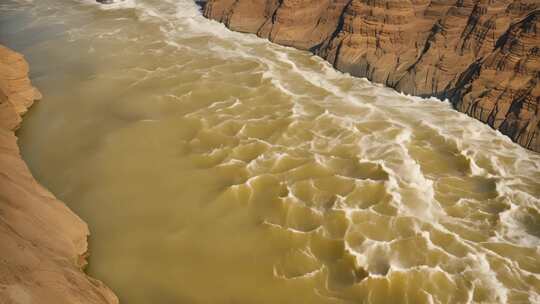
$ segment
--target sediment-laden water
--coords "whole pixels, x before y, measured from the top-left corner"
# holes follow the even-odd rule
[[[253,36],[230,32],[221,25],[203,18],[194,2],[187,0],[138,0],[105,7],[88,2],[61,0],[4,0],[0,5],[0,42],[24,52],[31,63],[33,80],[46,97],[30,111],[19,134],[23,155],[36,177],[89,223],[92,233],[89,273],[111,286],[125,304],[214,303],[281,303],[540,303],[540,155],[521,148],[483,124],[451,109],[448,103],[405,96],[372,83],[337,72],[325,62],[304,52],[271,44]]]

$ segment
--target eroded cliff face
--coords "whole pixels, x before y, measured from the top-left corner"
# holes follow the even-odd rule
[[[433,96],[450,99],[458,110],[487,123],[529,149],[540,151],[540,90],[538,86],[540,79],[540,37],[538,33],[540,24],[540,1],[533,0],[305,0],[208,0],[204,10],[204,16],[222,22],[232,30],[253,33],[277,43],[311,51],[329,61],[339,70],[393,87],[406,93],[423,96]]]
[[[32,86],[28,77],[28,65],[23,56],[0,45],[0,304],[47,304],[78,303],[107,304],[118,303],[116,296],[100,282],[85,275],[82,269],[86,264],[88,228],[86,224],[33,178],[28,168],[21,158],[14,132],[21,123],[21,117],[34,102],[41,98],[39,91]]]

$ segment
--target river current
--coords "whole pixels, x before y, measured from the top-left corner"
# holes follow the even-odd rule
[[[390,89],[335,71],[328,63],[305,52],[275,45],[254,36],[231,32],[222,25],[203,18],[199,8],[190,0],[133,0],[105,7],[89,1],[61,0],[2,0],[0,4],[0,42],[25,54],[30,63],[33,83],[41,90],[45,98],[30,110],[19,133],[23,156],[38,179],[87,222],[91,228],[89,274],[108,284],[125,304],[210,303],[214,304],[423,303],[540,303],[540,154],[525,150],[482,123],[453,110],[448,102],[406,96]]]

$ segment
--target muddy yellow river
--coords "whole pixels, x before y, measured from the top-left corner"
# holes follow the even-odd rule
[[[540,155],[521,148],[487,126],[453,110],[447,102],[409,97],[361,79],[337,72],[325,62],[304,52],[278,46],[253,36],[230,32],[221,25],[203,18],[197,6],[190,0],[135,0],[105,7],[89,1],[61,0],[2,0],[0,4],[0,42],[25,54],[32,66],[32,79],[46,97],[30,111],[19,134],[23,155],[36,177],[89,224],[91,256],[88,272],[112,288],[124,304],[177,304],[462,303],[540,303]]]

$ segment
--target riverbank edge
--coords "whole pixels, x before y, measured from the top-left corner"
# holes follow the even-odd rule
[[[119,303],[118,299],[110,289],[101,282],[86,275],[84,271],[89,253],[87,238],[90,234],[87,224],[43,186],[36,181],[22,158],[15,133],[22,122],[22,117],[34,102],[41,99],[41,94],[32,84],[28,76],[29,68],[24,56],[0,44],[0,253],[0,304],[52,303],[57,304],[69,303],[114,304]]]
[[[494,44],[490,47],[484,46],[481,38],[478,48],[490,49],[480,56],[473,47],[467,47],[469,37],[484,37],[499,19],[501,15],[485,15],[490,4],[469,3],[462,5],[435,1],[425,20],[416,15],[403,15],[410,7],[398,1],[335,1],[322,11],[313,5],[314,1],[286,2],[270,0],[251,1],[239,0],[202,0],[197,2],[206,18],[223,24],[232,31],[256,35],[273,43],[310,52],[329,62],[335,69],[355,77],[364,77],[375,83],[379,83],[403,93],[425,98],[432,97],[450,101],[455,109],[490,126],[524,148],[540,153],[540,48],[538,48],[540,19],[540,8],[538,4],[509,6],[513,11],[512,20],[492,39],[485,39]],[[451,43],[446,41],[446,34],[461,26],[471,31],[461,40],[453,36]],[[452,53],[453,43],[459,43],[468,57],[458,56]],[[412,57],[401,58],[396,50],[406,47],[410,50],[415,49]],[[428,24],[435,22],[429,30],[412,27],[400,28],[404,24]],[[421,39],[403,39],[402,35],[422,31]],[[447,63],[463,68],[449,73]],[[355,41],[355,32],[369,41]],[[381,40],[390,39],[385,48],[380,45]],[[502,16],[506,19],[511,19],[509,13]],[[449,14],[442,14],[447,7]],[[443,62],[444,57],[453,58]],[[305,29],[312,29],[311,34]]]

